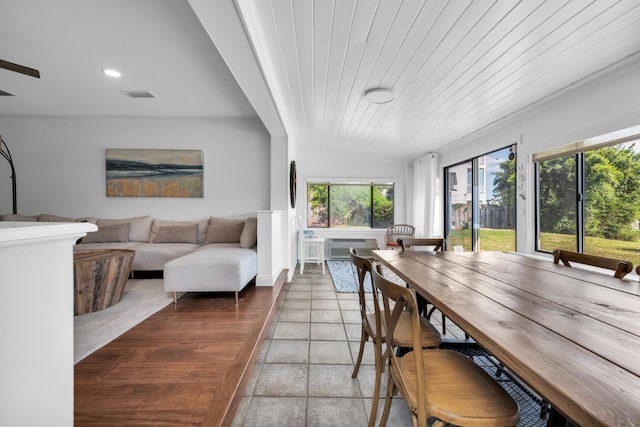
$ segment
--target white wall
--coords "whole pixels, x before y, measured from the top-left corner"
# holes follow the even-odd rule
[[[0,133],[12,152],[17,173],[18,213],[30,215],[49,213],[73,217],[85,216],[114,217],[149,215],[164,219],[187,219],[215,216],[241,217],[255,215],[255,210],[270,209],[270,137],[258,118],[119,118],[97,117],[90,118],[72,117],[0,117]],[[199,149],[204,151],[204,198],[107,198],[105,194],[105,152],[106,148],[140,148]],[[0,158],[0,213],[12,212],[10,168],[5,160]]]
[[[634,58],[608,72],[584,82],[570,91],[566,91],[517,115],[502,122],[440,152],[440,164],[445,167],[497,149],[518,142],[518,161],[519,183],[523,184],[522,197],[518,198],[517,220],[518,252],[534,252],[535,213],[534,200],[534,168],[531,160],[532,154],[567,144],[640,124],[640,58]]]
[[[318,179],[330,181],[368,182],[372,180],[393,181],[395,185],[394,201],[395,211],[395,223],[411,222],[408,212],[412,212],[411,197],[406,197],[412,186],[407,184],[413,178],[408,178],[413,166],[401,161],[390,161],[350,157],[321,155],[302,151],[299,147],[298,156],[296,161],[298,174],[298,201],[296,205],[296,215],[303,217],[304,224],[306,224],[306,186],[309,179]],[[315,229],[315,234],[327,237],[377,237],[381,243],[385,230],[381,229],[369,230],[339,229],[321,230]]]

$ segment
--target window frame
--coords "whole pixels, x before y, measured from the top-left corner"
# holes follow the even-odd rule
[[[395,223],[396,209],[396,202],[395,193],[396,187],[395,182],[390,182],[385,180],[359,181],[317,180],[310,179],[306,181],[306,199],[305,220],[306,228],[320,230],[362,230],[366,229],[377,230],[385,230],[389,226],[374,226],[374,187],[391,187],[394,196],[392,201],[393,205],[393,216],[391,224]],[[360,227],[356,226],[337,227],[331,225],[331,186],[369,186],[369,226]],[[327,185],[327,227],[320,227],[309,224],[309,186]]]
[[[571,144],[567,146],[574,149],[564,151],[560,150],[551,150],[547,153],[534,156],[535,186],[535,199],[534,203],[535,223],[534,251],[540,253],[551,254],[554,249],[545,249],[541,248],[541,237],[540,212],[541,206],[540,163],[550,160],[573,156],[575,160],[575,183],[574,187],[575,199],[575,234],[576,244],[574,250],[580,253],[585,253],[587,234],[586,230],[587,204],[586,194],[587,192],[588,176],[587,163],[585,153],[603,148],[612,147],[629,142],[640,143],[640,135],[636,134],[634,137],[628,136],[624,138],[613,139],[608,142],[603,141],[604,136],[599,138],[598,143],[581,147],[582,151],[572,147],[577,144]],[[636,127],[631,129],[640,130]]]

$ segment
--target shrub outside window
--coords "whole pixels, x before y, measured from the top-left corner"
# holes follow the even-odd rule
[[[556,249],[564,249],[631,261],[636,265],[640,263],[640,148],[633,143],[622,143],[536,162],[537,186],[537,243],[536,250],[546,252]]]
[[[394,186],[390,184],[362,184],[340,183],[307,183],[307,228],[386,228],[394,223]]]

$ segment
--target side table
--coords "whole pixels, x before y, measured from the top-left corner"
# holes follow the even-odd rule
[[[97,249],[99,250],[74,251],[74,315],[84,314],[105,309],[119,302],[124,291],[135,251],[120,249]]]
[[[325,269],[324,244],[325,240],[324,237],[304,237],[300,239],[300,274],[304,274],[304,268],[305,262],[314,262],[317,264],[322,264],[322,273],[325,274]]]

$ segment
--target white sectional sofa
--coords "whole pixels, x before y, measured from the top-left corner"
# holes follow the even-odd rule
[[[174,303],[178,292],[235,292],[236,302],[240,291],[257,276],[257,219],[253,217],[242,219],[223,218],[213,217],[188,221],[175,221],[158,219],[150,216],[144,216],[128,218],[106,219],[91,217],[71,218],[48,214],[34,216],[6,214],[0,216],[0,220],[9,221],[70,222],[90,222],[98,225],[98,231],[89,234],[78,242],[75,247],[76,251],[95,249],[131,249],[136,251],[132,264],[132,272],[163,270],[165,291],[174,293]]]

